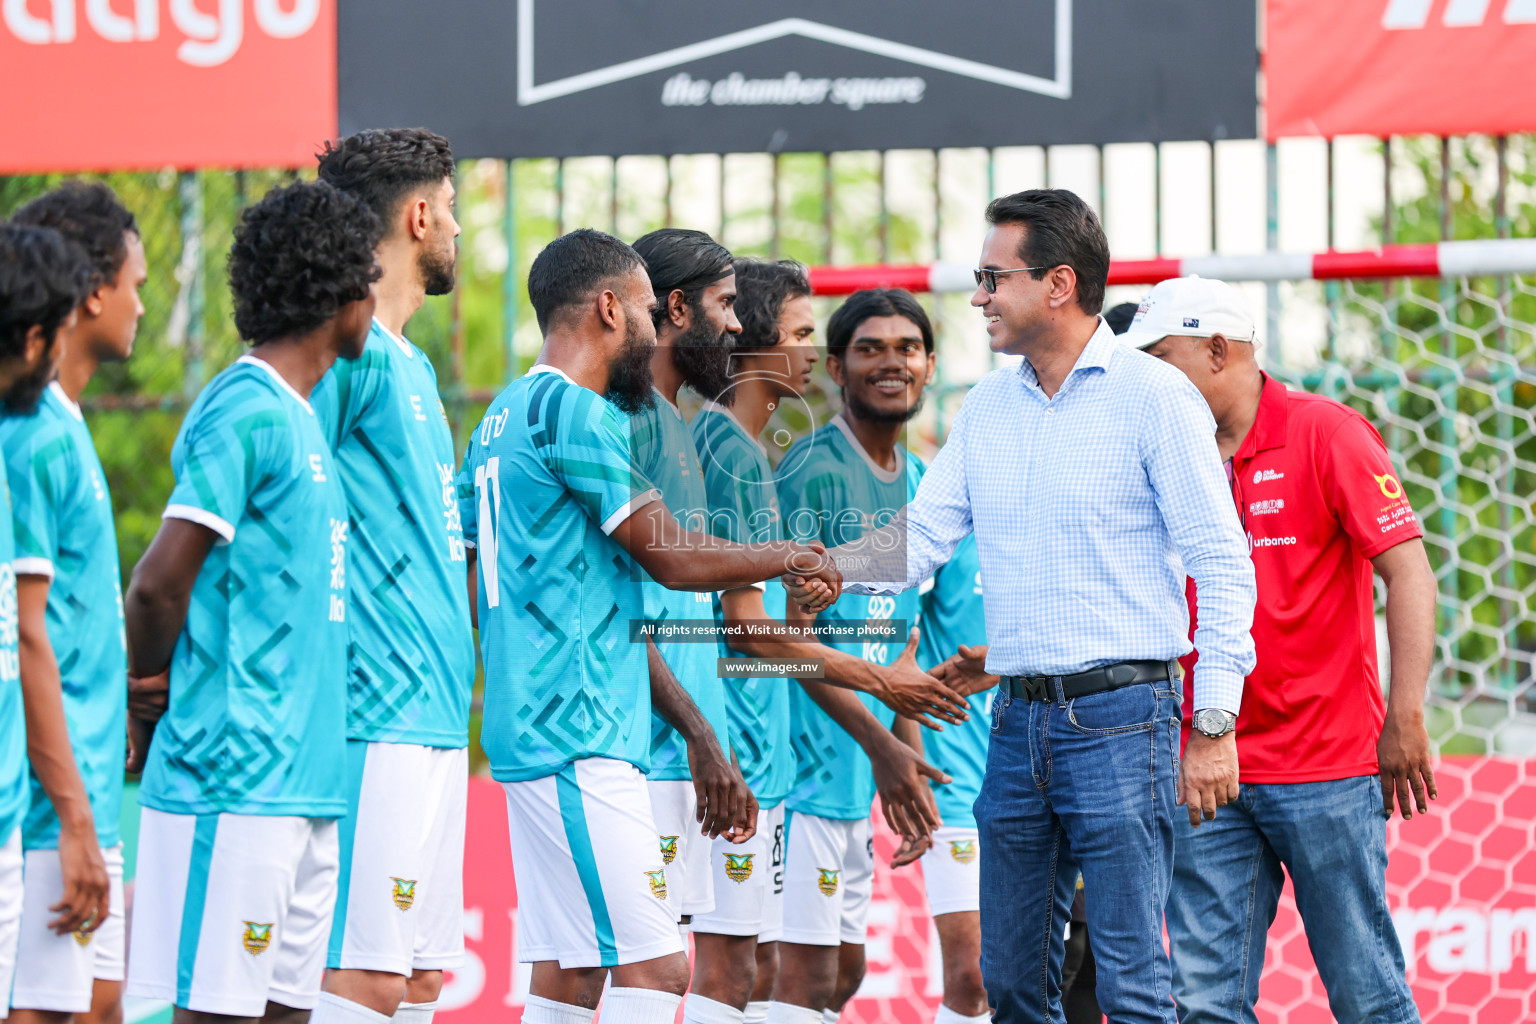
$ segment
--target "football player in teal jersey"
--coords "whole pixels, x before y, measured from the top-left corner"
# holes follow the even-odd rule
[[[529,295],[545,341],[536,365],[494,400],[470,441],[459,479],[460,508],[478,593],[475,608],[486,678],[483,742],[493,775],[506,791],[519,911],[518,958],[533,965],[524,1022],[558,1024],[589,1020],[600,997],[609,1018],[639,1024],[671,1022],[688,983],[688,967],[668,889],[644,775],[651,761],[651,707],[675,707],[688,699],[646,634],[643,580],[635,565],[670,589],[711,591],[779,576],[806,595],[808,611],[835,601],[842,579],[823,565],[819,547],[781,542],[743,546],[684,530],[634,462],[620,419],[653,400],[654,295],[641,258],[632,248],[601,232],[581,228],[545,247],[529,271]],[[712,836],[749,824],[745,806],[706,809],[704,828]]]
[[[160,528],[133,575],[125,602],[130,672],[142,680],[169,670],[169,706],[154,727],[143,776],[128,995],[174,1003],[177,1024],[208,1024],[234,1017],[298,1024],[318,1003],[339,867],[337,820],[347,812],[346,774],[348,510],[335,458],[308,398],[336,360],[360,356],[372,322],[380,222],[364,202],[321,181],[275,189],[242,214],[228,262],[236,328],[252,349],[208,383],[187,413],[171,454],[176,483]]]
[[[650,362],[656,400],[629,416],[627,425],[637,468],[658,489],[677,522],[695,532],[706,532],[708,501],[703,472],[687,422],[677,404],[683,385],[707,400],[719,394],[729,383],[730,344],[741,328],[734,314],[735,278],[731,253],[703,232],[666,227],[647,234],[633,244],[644,261],[657,303],[654,319],[657,340]],[[757,828],[757,805],[739,770],[730,762],[724,682],[717,677],[714,645],[691,638],[671,639],[663,633],[654,640],[665,662],[695,707],[682,709],[690,727],[703,726],[686,735],[653,707],[651,762],[647,780],[669,894],[681,922],[715,908],[715,880],[711,872],[711,839],[698,830],[699,806],[739,800],[747,804],[748,827],[717,838],[728,846],[749,842]],[[660,627],[669,622],[708,623],[712,617],[710,592],[671,590],[651,580],[645,581],[646,618]]]
[[[15,1024],[66,1023],[71,1015],[89,1013],[97,1022],[118,1020],[125,963],[121,841],[118,834],[126,740],[126,673],[119,563],[112,506],[103,470],[77,401],[101,363],[128,359],[144,309],[138,292],[147,275],[144,249],[134,218],[105,184],[74,181],[23,206],[13,222],[52,227],[86,254],[92,268],[92,291],[81,303],[74,325],[59,332],[63,350],[57,375],[29,413],[9,409],[0,422],[0,441],[12,497],[23,678],[30,712],[32,760],[45,774],[33,773],[30,807],[23,839],[26,863],[22,938],[12,999]],[[70,842],[57,806],[81,820],[92,819],[100,867],[110,877],[109,915],[94,928],[67,932],[50,926],[74,869],[64,866]],[[56,805],[42,781],[51,772],[68,775],[71,792]]]
[[[79,303],[91,292],[92,269],[83,252],[49,228],[0,223],[0,399],[7,409],[33,406],[55,371],[62,348],[57,336],[76,323]],[[0,1014],[7,1014],[15,971],[24,892],[22,834],[30,803],[26,719],[22,696],[12,506],[5,473],[0,471]],[[49,794],[69,794],[73,803],[61,802],[68,825],[60,842],[65,874],[62,897],[53,907],[56,925],[69,933],[84,927],[87,934],[107,918],[109,886],[87,798],[72,758],[42,765]],[[67,729],[56,684],[46,714],[55,733]]]
[[[383,274],[376,286],[377,309],[363,354],[355,361],[339,360],[317,386],[311,400],[337,462],[349,507],[348,814],[340,824],[342,866],[322,998],[314,1014],[315,1024],[376,1014],[406,1024],[431,1024],[444,969],[459,966],[463,955],[462,867],[467,794],[469,705],[474,679],[474,651],[465,588],[466,556],[454,485],[457,461],[432,362],[404,336],[405,325],[429,296],[451,293],[455,276],[454,160],[448,141],[424,128],[361,131],[327,147],[319,159],[319,178],[366,201],[385,224],[376,254]]]
[[[719,654],[821,660],[825,680],[729,679],[727,693],[734,746],[762,807],[763,832],[774,831],[770,854],[760,866],[727,859],[741,856],[716,846],[716,912],[694,919],[697,964],[694,990],[744,1011],[746,1021],[766,1020],[777,973],[779,939],[783,930],[784,803],[796,773],[790,738],[791,691],[810,697],[860,744],[872,761],[887,820],[900,832],[925,835],[937,823],[923,775],[943,778],[879,722],[853,690],[860,690],[917,713],[924,709],[947,719],[958,709],[947,689],[908,664],[898,673],[798,634],[747,632],[785,619],[784,595],[745,587],[724,591],[716,601],[718,621],[734,632]],[[733,360],[731,387],[702,410],[693,424],[711,500],[711,530],[738,541],[783,537],[779,505],[763,437],[775,410],[786,402],[797,402],[806,391],[817,356],[809,283],[797,263],[737,260],[738,313],[743,325]],[[788,438],[781,429],[773,439],[781,448]]]
[[[990,1014],[980,969],[979,840],[972,806],[981,789],[989,744],[993,690],[983,683],[950,675],[963,657],[986,645],[985,618],[975,537],[969,536],[960,543],[949,561],[921,586],[921,634],[917,654],[918,665],[949,680],[963,693],[975,693],[970,721],[943,731],[923,730],[922,740],[927,760],[952,777],[950,785],[934,788],[941,824],[928,843],[905,843],[892,862],[893,868],[920,858],[928,904],[941,947],[944,993],[934,1024],[982,1024]]]
[[[786,451],[775,476],[787,535],[831,545],[851,542],[894,518],[914,494],[924,466],[901,443],[906,423],[917,413],[934,368],[932,325],[912,295],[896,289],[855,292],[828,320],[826,369],[844,399],[841,413]],[[781,967],[768,1019],[775,1024],[817,1020],[825,1012],[837,1015],[861,983],[865,968],[864,943],[874,869],[870,812],[876,789],[871,761],[861,743],[805,693],[793,693],[792,732],[797,774],[786,803],[790,811]],[[911,592],[898,597],[850,597],[821,615],[821,621],[850,630],[861,621],[891,633],[828,641],[828,646],[869,663],[882,677],[920,674],[916,661],[918,596]],[[858,696],[881,725],[915,748],[920,744],[916,720],[901,716],[867,692]]]

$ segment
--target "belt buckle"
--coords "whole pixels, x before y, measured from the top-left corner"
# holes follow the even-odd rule
[[[1024,686],[1024,698],[1031,701],[1051,701],[1054,697],[1049,684],[1051,677],[1039,676],[1027,676],[1023,678]]]

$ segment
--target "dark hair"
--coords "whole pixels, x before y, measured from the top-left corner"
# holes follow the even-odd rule
[[[1098,314],[1102,308],[1110,261],[1107,240],[1097,215],[1078,195],[1065,189],[1032,189],[993,199],[986,209],[986,219],[991,225],[1022,224],[1027,228],[1019,254],[1026,266],[1049,268],[1064,265],[1071,267],[1077,275],[1077,303],[1086,314]],[[1031,272],[1035,280],[1042,279],[1046,270]]]
[[[90,290],[114,283],[127,257],[126,233],[140,234],[134,215],[123,206],[112,189],[102,182],[78,180],[66,181],[58,188],[30,202],[15,212],[12,219],[14,223],[52,228],[79,247],[89,262],[91,273]]]
[[[779,318],[786,303],[794,298],[811,295],[811,287],[805,268],[793,260],[767,261],[738,257],[734,262],[738,292],[735,311],[743,329],[735,339],[734,350],[740,352],[772,348],[779,343]]]
[[[1130,327],[1138,308],[1138,304],[1131,302],[1123,302],[1104,312],[1102,316],[1116,335],[1125,334]]]
[[[911,293],[902,289],[866,289],[854,293],[833,312],[827,324],[826,333],[826,344],[828,355],[843,358],[857,328],[867,320],[875,317],[896,316],[907,318],[919,328],[926,351],[933,352],[934,340],[931,322],[925,310]]]
[[[228,274],[233,297],[235,325],[241,337],[253,345],[312,331],[333,318],[346,305],[367,298],[371,284],[382,274],[373,254],[383,228],[379,219],[363,201],[324,182],[298,182],[274,189],[242,214],[228,258]]]
[[[546,332],[550,319],[560,310],[580,304],[606,285],[637,269],[645,270],[645,261],[633,248],[611,235],[589,228],[581,228],[561,236],[544,248],[533,261],[528,278],[528,291],[540,330]]]
[[[394,128],[361,130],[334,143],[327,142],[325,148],[318,156],[318,178],[365,201],[389,228],[402,201],[416,190],[454,178],[455,165],[451,147],[447,139],[424,128]]]
[[[733,272],[731,252],[703,231],[678,228],[664,228],[648,233],[637,240],[632,246],[645,262],[653,290],[658,300],[658,306],[654,318],[658,327],[667,318],[666,301],[672,291],[681,290],[688,307],[695,307],[707,287]]]
[[[27,336],[33,327],[39,327],[50,344],[65,320],[90,292],[91,267],[82,249],[67,241],[57,230],[32,225],[0,224],[0,360],[8,361],[24,355]]]

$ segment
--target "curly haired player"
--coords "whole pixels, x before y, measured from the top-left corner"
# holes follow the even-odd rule
[[[144,770],[129,995],[173,1001],[178,1024],[229,1017],[301,1021],[318,1000],[338,870],[337,819],[346,812],[345,763],[348,515],[339,473],[308,395],[334,362],[360,356],[372,321],[379,221],[363,202],[324,183],[298,183],[273,191],[243,214],[228,263],[236,326],[252,350],[210,381],[188,412],[171,454],[177,482],[158,533],[133,574],[125,606],[131,674],[143,679],[170,670],[169,708],[155,727]]]

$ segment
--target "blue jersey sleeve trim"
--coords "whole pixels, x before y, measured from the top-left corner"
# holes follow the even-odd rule
[[[236,531],[235,527],[219,516],[209,511],[185,504],[172,504],[167,506],[162,515],[162,519],[182,519],[199,524],[218,534],[223,544],[227,544],[233,541]]]

